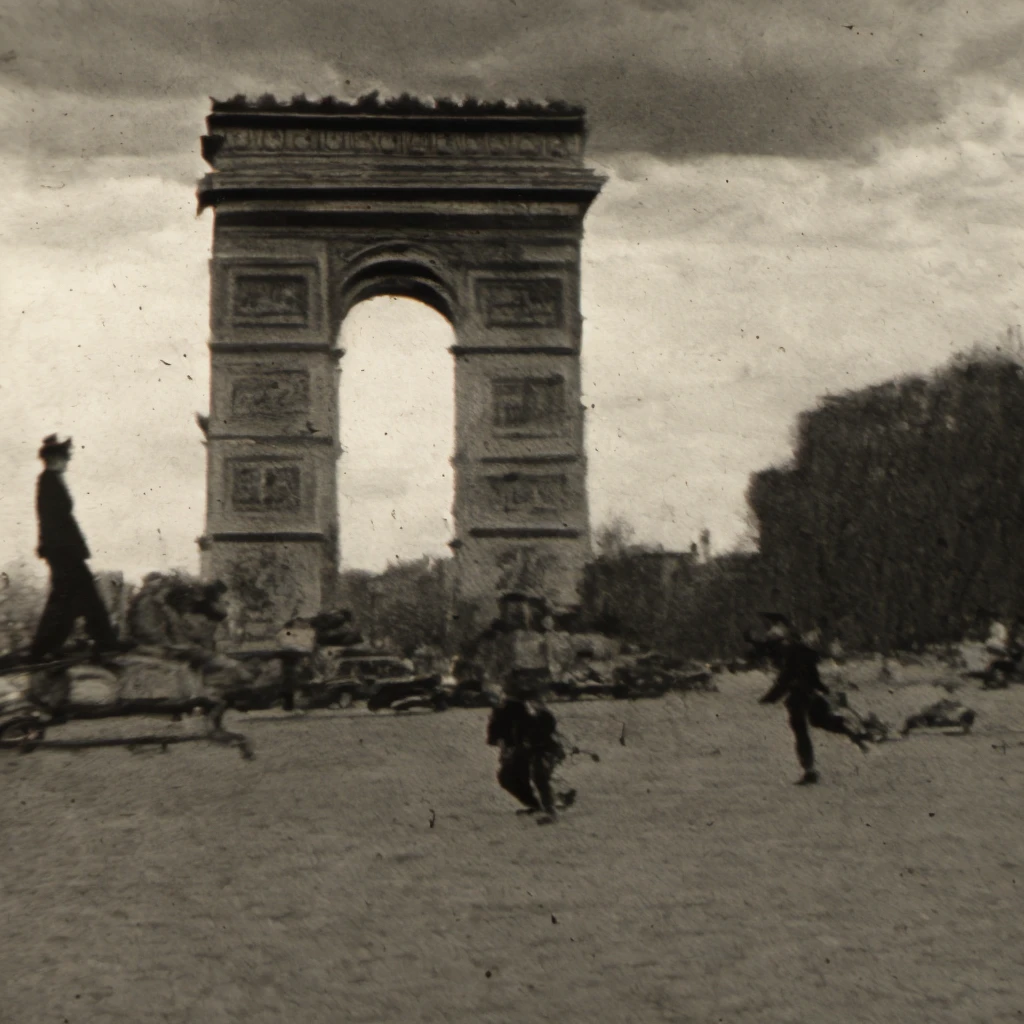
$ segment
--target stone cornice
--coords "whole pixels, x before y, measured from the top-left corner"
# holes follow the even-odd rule
[[[198,184],[199,207],[283,201],[290,207],[327,202],[367,202],[374,205],[425,202],[431,210],[439,203],[461,202],[497,204],[504,208],[525,203],[569,203],[578,207],[568,215],[580,217],[600,190],[605,179],[584,165],[585,125],[582,110],[563,104],[455,102],[441,99],[431,105],[407,96],[391,102],[373,96],[351,103],[334,100],[280,102],[271,97],[214,101],[201,151],[213,170]]]
[[[290,206],[297,204],[373,204],[372,209],[398,210],[400,206],[409,206],[408,214],[422,207],[424,213],[439,204],[463,204],[467,215],[489,215],[503,206],[534,218],[538,211],[529,209],[527,204],[567,205],[573,209],[547,211],[554,215],[581,216],[600,191],[605,179],[589,171],[582,171],[567,179],[538,181],[526,178],[461,185],[456,174],[435,183],[422,180],[391,181],[332,178],[313,184],[308,181],[286,178],[279,180],[269,175],[262,182],[224,172],[208,175],[200,181],[197,191],[199,210],[223,204],[272,204],[283,201]]]
[[[582,164],[584,137],[581,127],[556,121],[521,121],[505,119],[453,122],[400,118],[321,118],[316,120],[288,115],[212,115],[207,119],[208,134],[202,137],[202,156],[212,168],[219,169],[266,158],[344,161],[360,160],[411,161],[506,164],[539,163],[562,167]]]
[[[235,168],[267,157],[342,162],[365,159],[393,162],[403,160],[438,162],[452,161],[468,166],[477,163],[537,163],[564,167],[581,166],[586,130],[583,110],[563,104],[521,102],[515,105],[439,100],[432,106],[405,96],[399,101],[360,100],[350,104],[330,99],[317,103],[300,98],[286,104],[269,97],[254,101],[240,97],[226,102],[214,101],[202,143],[203,158],[218,171]]]

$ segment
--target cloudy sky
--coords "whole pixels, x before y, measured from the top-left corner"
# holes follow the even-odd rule
[[[367,92],[569,99],[588,107],[590,161],[610,178],[587,220],[583,299],[591,506],[596,524],[624,513],[644,540],[684,548],[707,525],[719,550],[740,542],[747,530],[744,494],[748,473],[788,457],[794,416],[823,395],[930,368],[1021,321],[1024,277],[1024,6],[1017,0],[377,0],[7,0],[0,15],[0,162],[5,186],[0,215],[0,565],[32,556],[35,449],[46,432],[71,433],[79,450],[69,478],[97,568],[121,568],[134,577],[151,568],[197,565],[194,540],[204,529],[204,453],[192,413],[207,409],[207,268],[213,215],[195,216],[195,182],[206,170],[198,151],[209,96],[262,93],[355,96]],[[344,559],[375,569],[391,558],[444,552],[449,533],[450,331],[443,319],[409,300],[380,299],[356,308],[345,326],[342,501]]]

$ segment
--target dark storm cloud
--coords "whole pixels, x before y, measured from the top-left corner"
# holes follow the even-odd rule
[[[123,95],[101,95],[63,90],[46,89],[32,94],[31,99],[6,112],[4,146],[20,141],[22,149],[38,158],[66,159],[106,157],[147,158],[161,154],[170,161],[156,169],[173,178],[180,177],[182,140],[194,140],[208,104],[200,95],[189,101],[180,97],[130,97]]]
[[[0,81],[45,92],[54,108],[63,96],[91,98],[94,107],[106,102],[115,117],[69,119],[47,112],[24,145],[71,154],[169,152],[193,149],[197,130],[188,106],[160,117],[160,103],[246,92],[357,94],[373,87],[392,92],[475,94],[486,98],[558,97],[588,105],[594,151],[650,151],[668,157],[717,153],[756,153],[820,157],[864,156],[874,136],[939,120],[944,109],[942,77],[929,62],[946,4],[932,0],[848,0],[847,4],[809,0],[559,0],[395,0],[343,5],[334,0],[256,0],[243,4],[166,0],[158,5],[130,0],[90,0],[51,6],[25,0],[0,22],[8,58],[0,66]],[[982,41],[960,58],[970,65],[1003,44]],[[134,106],[140,99],[152,105],[150,119]]]
[[[1003,73],[1014,78],[1018,84],[1024,81],[1024,17],[1016,26],[965,40],[957,46],[952,67],[953,72],[961,74],[978,73]]]
[[[869,141],[880,132],[938,120],[944,109],[939,96],[931,87],[909,80],[888,68],[837,71],[825,76],[809,72],[770,67],[738,76],[713,76],[651,68],[620,68],[613,78],[605,67],[592,66],[584,69],[588,87],[582,98],[591,117],[593,149],[611,151],[647,151],[670,159],[723,153],[818,158],[870,155]],[[573,81],[566,75],[562,92],[567,92]],[[460,84],[469,90],[472,81],[465,79]]]

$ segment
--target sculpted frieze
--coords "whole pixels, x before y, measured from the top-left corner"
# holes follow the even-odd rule
[[[291,153],[305,154],[409,156],[543,160],[570,160],[581,155],[580,135],[572,134],[514,132],[502,133],[401,131],[374,130],[348,131],[302,128],[286,129],[231,128],[225,130],[222,152],[230,155]]]
[[[305,275],[288,273],[254,273],[238,272],[233,276],[231,310],[233,322],[237,325],[257,325],[302,327],[307,325],[309,319],[310,297],[310,281]]]
[[[247,373],[232,380],[230,408],[232,417],[242,419],[271,419],[308,413],[310,402],[310,378],[307,370],[276,370]]]
[[[301,506],[301,470],[300,465],[238,460],[231,465],[231,505],[234,510],[245,512],[263,512],[298,511]]]
[[[481,279],[477,281],[477,300],[486,326],[505,328],[559,328],[563,321],[563,296],[562,283],[559,278],[537,278],[533,279]]]
[[[500,431],[513,430],[523,428],[555,428],[562,423],[565,413],[564,380],[560,375],[546,377],[506,378],[492,380],[492,424]]]

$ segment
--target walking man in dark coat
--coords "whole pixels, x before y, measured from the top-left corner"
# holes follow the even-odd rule
[[[764,616],[771,624],[765,643],[779,672],[774,685],[759,701],[763,704],[771,704],[783,700],[788,713],[789,723],[795,738],[797,756],[804,773],[798,784],[816,784],[820,779],[815,766],[813,746],[809,730],[810,726],[846,736],[865,752],[869,749],[867,735],[834,710],[828,699],[829,690],[820,677],[818,669],[819,654],[799,639],[793,626],[783,615],[772,614]]]
[[[44,439],[39,455],[46,467],[38,478],[37,509],[39,528],[38,555],[49,563],[51,577],[51,589],[30,650],[30,659],[36,660],[59,652],[79,617],[84,617],[87,630],[98,651],[122,650],[127,646],[118,641],[105,606],[86,561],[92,557],[73,514],[73,502],[62,478],[71,456],[71,439],[60,442],[55,434]]]

